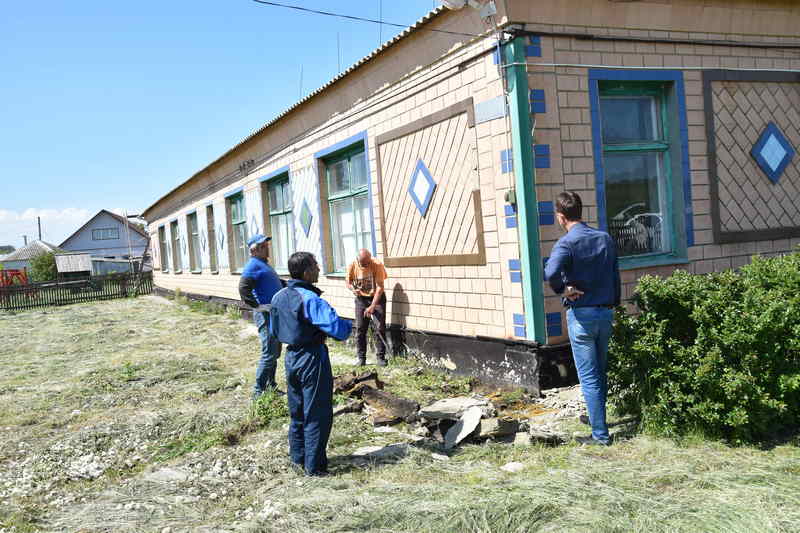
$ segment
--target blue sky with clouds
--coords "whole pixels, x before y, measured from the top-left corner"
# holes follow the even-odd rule
[[[45,0],[4,4],[0,24],[0,210],[0,244],[22,245],[22,235],[35,236],[37,214],[43,217],[43,239],[58,244],[101,208],[138,212],[298,100],[300,68],[302,64],[305,94],[315,89],[337,74],[337,32],[340,38],[343,70],[378,46],[380,33],[385,41],[401,29],[326,17],[257,4],[249,0],[142,0],[135,2]],[[377,19],[378,0],[284,0],[289,4]],[[435,6],[432,0],[382,0],[383,20],[411,25]]]

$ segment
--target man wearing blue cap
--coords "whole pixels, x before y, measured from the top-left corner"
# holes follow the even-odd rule
[[[268,262],[269,256],[269,242],[271,238],[257,233],[247,241],[251,257],[242,272],[239,284],[239,291],[242,301],[253,309],[253,314],[261,343],[261,355],[257,368],[253,397],[254,401],[268,388],[276,389],[275,381],[277,362],[281,352],[281,344],[270,332],[269,308],[272,297],[285,285]]]

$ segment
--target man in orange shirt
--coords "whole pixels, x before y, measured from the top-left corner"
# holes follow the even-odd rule
[[[352,262],[347,271],[346,283],[347,287],[355,296],[355,315],[357,335],[357,353],[359,366],[364,366],[366,362],[367,332],[373,316],[376,320],[378,325],[377,365],[386,367],[386,328],[385,324],[386,314],[386,299],[384,284],[387,274],[383,264],[373,258],[368,250],[360,249],[356,260]]]

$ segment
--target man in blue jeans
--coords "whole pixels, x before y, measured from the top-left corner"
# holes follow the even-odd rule
[[[249,239],[247,243],[250,251],[251,257],[242,272],[239,284],[239,293],[243,302],[253,309],[254,321],[257,327],[261,345],[261,355],[257,368],[253,396],[254,401],[268,388],[276,389],[275,381],[277,362],[281,352],[281,344],[275,337],[270,334],[269,319],[269,305],[274,295],[285,285],[268,262],[269,256],[269,242],[271,238],[258,233]]]
[[[577,193],[563,192],[557,196],[555,209],[558,223],[567,233],[557,241],[545,266],[545,278],[556,293],[563,295],[563,303],[567,310],[567,324],[572,351],[588,412],[592,432],[591,437],[577,437],[576,441],[586,444],[610,445],[611,441],[606,421],[607,371],[608,346],[611,335],[614,309],[620,302],[620,281],[616,245],[611,236],[605,232],[590,227],[582,221],[582,202]]]

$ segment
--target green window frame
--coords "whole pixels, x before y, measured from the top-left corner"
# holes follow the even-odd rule
[[[288,258],[295,251],[293,205],[289,176],[280,178],[267,181],[268,214],[271,236],[272,262],[278,272],[284,273],[288,272]]]
[[[173,273],[177,274],[182,272],[182,265],[181,242],[179,227],[177,220],[170,223],[170,231],[173,261],[174,269]]]
[[[617,243],[621,266],[645,265],[673,256],[679,249],[674,217],[674,205],[673,160],[680,145],[674,141],[668,101],[671,84],[662,82],[601,81],[599,85],[602,155],[605,178],[605,218],[608,231]],[[609,117],[621,117],[614,132]],[[646,134],[637,137],[626,136],[637,128]]]
[[[210,270],[213,274],[218,272],[218,261],[217,254],[216,235],[214,215],[213,206],[210,205],[206,207],[207,233],[208,237],[209,263]]]
[[[159,248],[161,269],[162,272],[169,272],[169,264],[168,245],[166,237],[166,229],[164,225],[160,225],[158,229]]]
[[[333,272],[344,273],[349,260],[354,259],[356,252],[362,248],[371,249],[371,222],[369,214],[369,175],[367,167],[366,153],[362,145],[325,160],[331,244],[333,259]]]
[[[193,272],[200,272],[202,269],[202,262],[200,254],[199,228],[198,226],[197,213],[193,212],[188,214],[186,218],[188,238],[190,269]]]
[[[238,193],[227,198],[228,206],[229,220],[231,235],[229,242],[231,272],[237,273],[241,273],[249,257],[249,251],[247,245],[248,234],[245,201],[243,193]]]

